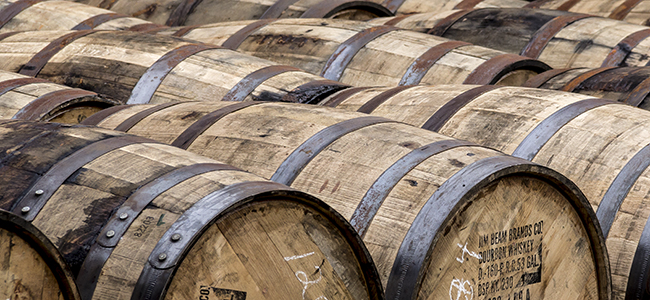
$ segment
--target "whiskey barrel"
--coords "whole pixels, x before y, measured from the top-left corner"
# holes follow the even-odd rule
[[[544,70],[549,70],[548,66],[536,60],[472,45],[388,26],[374,26],[359,21],[311,19],[288,19],[280,20],[245,21],[221,23],[162,31],[158,34],[169,34],[203,42],[215,44],[280,63],[294,66],[329,79],[356,86],[376,85],[445,84],[457,83],[521,85],[528,78]]]
[[[298,299],[304,296],[310,299],[382,299],[381,284],[369,254],[352,228],[338,213],[316,198],[216,161],[147,139],[92,127],[4,120],[1,125],[2,170],[0,174],[2,185],[0,208],[14,212],[39,229],[60,251],[76,277],[77,286],[83,299],[181,299],[218,297],[232,299]]]
[[[59,252],[49,240],[34,226],[20,217],[8,212],[0,210],[0,253],[2,253],[3,262],[0,266],[0,279],[3,283],[0,292],[1,299],[33,299],[56,300],[62,299],[69,300],[81,299],[70,270]]]
[[[507,7],[520,8],[530,4],[528,0],[438,0],[434,1],[420,0],[376,0],[397,16],[434,12],[440,12],[458,9],[468,9],[490,7],[496,7],[503,8]]]
[[[471,10],[460,10],[411,16],[401,19],[382,19],[383,23],[409,29],[425,30],[430,33],[451,39],[468,42],[510,53],[514,53],[541,60],[554,68],[567,68],[582,67],[595,68],[603,66],[645,66],[650,60],[649,54],[650,42],[650,27],[643,26],[596,16],[552,10],[509,8],[484,8]]]
[[[523,297],[534,299],[609,299],[607,259],[599,243],[598,226],[593,223],[593,212],[572,184],[554,171],[527,161],[507,156],[493,150],[386,119],[322,107],[285,103],[250,102],[234,104],[224,102],[218,103],[185,102],[166,107],[147,105],[130,106],[114,113],[86,120],[102,126],[150,137],[198,153],[219,159],[319,197],[347,218],[362,237],[378,268],[387,299],[439,299],[457,295],[461,298]]]
[[[337,82],[327,81],[323,78],[289,66],[284,66],[213,45],[193,42],[173,37],[152,35],[126,31],[103,31],[84,30],[80,31],[55,31],[13,32],[0,37],[0,69],[19,73],[91,91],[123,103],[133,104],[196,100],[207,101],[219,101],[225,98],[230,101],[257,100],[267,99],[281,101],[312,102],[348,86]]]
[[[648,208],[648,180],[650,176],[648,153],[650,149],[650,112],[621,103],[573,93],[517,87],[451,85],[445,86],[398,88],[370,88],[338,93],[323,101],[321,105],[359,111],[404,122],[457,138],[470,141],[527,159],[558,171],[576,183],[584,192],[595,210],[606,238],[612,269],[614,298],[639,299],[650,296],[645,288],[650,276],[643,263],[647,256],[650,243],[650,212]]]
[[[113,0],[109,1],[99,0],[77,0],[75,1],[99,7],[150,21],[154,23],[172,26],[192,25],[241,20],[285,18],[338,18],[364,20],[380,17],[392,16],[392,13],[382,6],[372,1],[356,0],[276,0],[272,1],[252,0],[204,1],[198,0],[147,0],[143,1]]]
[[[44,80],[5,71],[0,71],[0,118],[9,119],[17,119],[47,121],[63,123],[79,123],[87,117],[103,109],[119,104],[118,102],[98,96],[96,93],[52,83]]]

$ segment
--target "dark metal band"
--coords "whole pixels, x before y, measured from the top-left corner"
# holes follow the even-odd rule
[[[446,103],[433,114],[424,124],[421,128],[437,132],[443,127],[445,123],[463,107],[478,97],[486,93],[501,87],[502,86],[486,85],[470,89],[462,93]]]
[[[552,68],[544,63],[535,59],[528,58],[513,54],[500,54],[486,61],[480,65],[470,73],[463,83],[466,84],[479,84],[483,85],[488,84],[496,84],[499,80],[510,72],[521,69],[531,70],[540,73],[550,70]]]
[[[38,83],[52,83],[48,81],[43,79],[35,78],[30,78],[32,77],[28,78],[20,78],[12,79],[1,82],[0,83],[0,96],[1,96],[12,90],[26,85]]]
[[[221,46],[229,49],[236,50],[246,38],[247,38],[253,33],[259,29],[275,21],[275,19],[264,19],[262,20],[256,21],[247,25],[230,36],[227,40],[223,42]]]
[[[172,34],[171,36],[178,37],[182,37],[194,29],[198,28],[204,25],[205,24],[199,24],[195,25],[187,26],[181,28],[177,31]]]
[[[289,6],[297,2],[299,0],[278,0],[265,11],[260,18],[261,19],[273,19],[281,17],[282,13],[289,8]]]
[[[114,13],[106,13],[102,14],[96,15],[85,20],[75,26],[70,30],[91,30],[100,25],[109,21],[116,19],[128,17],[128,16],[122,14]]]
[[[180,262],[184,255],[205,230],[218,218],[225,212],[253,201],[262,194],[276,194],[293,191],[287,187],[276,183],[264,181],[250,181],[230,185],[206,196],[197,202],[182,214],[167,231],[159,241],[151,253],[135,286],[131,300],[146,300],[161,299],[164,291],[170,280],[174,269]],[[175,234],[181,234],[181,239],[174,242],[171,237]],[[157,258],[164,254],[167,258],[162,261]]]
[[[119,148],[136,143],[158,143],[151,140],[139,137],[131,136],[118,136],[95,142],[83,148],[64,158],[51,167],[41,178],[37,180],[22,198],[16,202],[15,206],[12,208],[12,212],[21,216],[28,221],[33,221],[48,200],[65,181],[70,176],[80,168],[102,155]]]
[[[381,174],[368,190],[355,210],[350,219],[350,223],[362,238],[364,237],[375,215],[376,215],[382,204],[399,181],[418,165],[429,158],[440,153],[454,148],[466,146],[477,146],[474,143],[451,139],[435,142],[421,147],[412,151],[398,160]]]
[[[328,0],[326,1],[321,1],[311,7],[300,16],[300,18],[329,18],[342,11],[356,9],[365,11],[375,15],[378,17],[389,17],[395,15],[385,7],[377,3],[371,1],[355,0]]]
[[[533,34],[527,45],[521,51],[520,55],[534,58],[538,58],[550,40],[565,27],[572,23],[585,18],[592,17],[594,16],[583,14],[566,14],[554,18],[545,24]]]
[[[530,8],[534,9],[541,8],[539,7],[547,2],[552,1],[550,0],[535,0],[533,1],[529,1],[531,2],[522,7],[525,8]]]
[[[249,102],[241,102],[221,108],[207,114],[192,124],[181,133],[170,145],[183,149],[187,149],[197,137],[223,117],[229,114],[253,105],[263,104],[264,102],[247,101]]]
[[[453,13],[441,20],[432,27],[427,33],[433,35],[439,36],[443,36],[450,27],[459,20],[474,10],[460,10]]]
[[[126,103],[129,104],[144,104],[149,103],[158,88],[169,72],[185,59],[202,51],[215,49],[219,49],[222,47],[206,44],[187,44],[174,49],[168,52],[161,57],[153,64],[148,68],[146,72],[142,75],[133,89],[129,98]]]
[[[539,88],[553,78],[576,68],[568,68],[566,69],[552,69],[548,71],[539,74],[531,78],[521,86],[524,87]]]
[[[351,86],[336,81],[326,80],[315,80],[306,83],[292,90],[282,97],[282,102],[287,102],[309,104],[316,104],[328,96],[341,90],[350,88]]]
[[[157,112],[172,106],[174,106],[184,102],[168,102],[158,105],[154,106],[139,112],[133,115],[125,120],[113,129],[113,130],[125,132],[129,130],[134,126],[145,118]]]
[[[605,193],[598,206],[596,213],[602,229],[604,237],[607,238],[609,232],[614,222],[616,215],[620,208],[622,203],[633,186],[641,175],[650,165],[650,145],[646,145],[631,158],[619,172]]]
[[[193,11],[196,6],[201,3],[202,0],[183,0],[172,12],[169,17],[165,24],[168,26],[182,26],[186,22],[187,18],[191,11]]]
[[[405,1],[406,0],[383,0],[385,1],[381,4],[385,7],[390,11],[393,13],[396,13],[401,6]]]
[[[622,3],[622,4],[612,11],[608,18],[618,20],[622,20],[631,12],[633,8],[639,4],[642,0],[626,0],[626,1]]]
[[[19,0],[10,4],[5,8],[0,11],[0,28],[3,27],[17,15],[26,9],[33,5],[43,1],[44,0]]]
[[[638,107],[646,98],[650,92],[650,78],[646,78],[640,83],[630,92],[628,94],[626,98],[621,100],[624,103],[634,106]]]
[[[602,68],[599,68],[590,70],[577,76],[564,85],[561,89],[561,91],[572,92],[578,88],[583,82],[599,74],[607,71],[613,69],[613,67],[606,67]]]
[[[253,92],[256,88],[267,80],[277,75],[288,72],[305,72],[300,69],[295,67],[283,65],[271,65],[255,71],[247,75],[233,87],[231,89],[222,99],[222,101],[234,101],[239,102],[244,101],[249,94]]]
[[[1,41],[7,38],[22,32],[23,31],[12,31],[10,32],[0,33],[0,41]]]
[[[309,138],[293,151],[282,163],[272,176],[270,180],[290,186],[306,165],[325,148],[343,136],[354,131],[370,126],[382,123],[397,122],[388,119],[372,116],[360,117],[343,121],[325,128]]]
[[[611,51],[607,56],[600,67],[611,67],[620,66],[625,60],[635,47],[650,36],[650,29],[645,29],[633,33],[629,35],[619,42]]]
[[[135,25],[125,30],[130,31],[144,33],[154,33],[170,28],[167,26],[158,24],[150,23],[143,23],[145,24],[141,24]]]
[[[635,252],[628,278],[627,287],[625,296],[625,300],[646,299],[650,298],[650,218],[648,218],[644,227]]]
[[[370,114],[380,105],[394,96],[403,91],[410,88],[415,87],[412,85],[407,86],[400,86],[393,88],[387,90],[374,97],[367,102],[362,105],[357,111],[358,112],[366,113]]]
[[[104,109],[94,114],[83,120],[80,124],[85,125],[91,125],[95,126],[97,125],[105,119],[110,116],[122,110],[130,107],[134,105],[117,105],[106,109]]]
[[[92,30],[82,30],[69,33],[54,40],[36,54],[22,67],[18,73],[32,77],[36,77],[38,74],[51,58],[69,44],[77,39],[95,32],[97,32]]]
[[[159,177],[141,187],[130,196],[111,217],[98,235],[96,242],[91,247],[84,261],[77,277],[77,281],[82,299],[87,300],[92,298],[100,274],[105,263],[122,237],[144,209],[155,199],[160,195],[177,185],[191,178],[205,173],[223,170],[240,170],[238,168],[223,164],[204,163],[191,165],[178,168]],[[110,239],[107,234],[110,230],[112,232]]]
[[[80,89],[66,89],[52,92],[43,95],[33,100],[18,111],[11,119],[18,119],[39,121],[43,121],[42,117],[56,108],[72,100],[80,98],[97,96],[96,93],[87,91]]]
[[[581,1],[582,0],[568,0],[566,1],[555,10],[558,10],[563,11],[567,11],[577,4],[577,3]]]
[[[329,107],[337,107],[339,104],[355,94],[368,89],[373,88],[371,87],[357,87],[353,88],[347,89],[333,96],[324,103],[318,105]]]
[[[341,44],[329,58],[321,71],[320,75],[326,79],[338,81],[341,77],[345,69],[357,52],[367,44],[380,36],[392,31],[401,30],[396,27],[382,25],[380,26],[372,27],[359,32]],[[326,0],[320,3],[328,2]]]
[[[533,160],[540,150],[551,138],[556,133],[565,125],[578,116],[587,111],[604,105],[621,103],[609,100],[594,98],[592,99],[587,99],[575,102],[560,109],[539,123],[524,139],[518,146],[512,154],[512,156],[519,157],[528,160]]]
[[[482,0],[462,0],[461,2],[456,5],[453,9],[474,9],[475,6],[484,1]]]
[[[419,84],[422,79],[433,65],[435,65],[437,61],[454,49],[472,44],[460,41],[447,41],[432,47],[415,60],[409,67],[403,76],[399,84],[400,85],[414,85]]]
[[[403,20],[411,16],[412,15],[402,15],[400,16],[394,17],[389,20],[382,25],[385,25],[390,26],[394,26],[396,25]]]

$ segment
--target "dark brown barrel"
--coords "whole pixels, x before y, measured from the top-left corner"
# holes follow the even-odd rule
[[[645,268],[643,262],[648,256],[650,241],[650,210],[648,210],[647,181],[650,175],[650,130],[650,112],[621,103],[573,93],[517,87],[456,86],[420,86],[402,90],[383,99],[378,96],[388,94],[395,88],[370,88],[347,94],[343,97],[335,94],[320,104],[350,110],[360,110],[371,103],[374,108],[363,110],[371,115],[390,118],[497,149],[515,156],[527,159],[558,171],[574,181],[585,193],[596,213],[605,236],[611,260],[614,296],[618,299],[640,299],[650,296],[645,288],[650,279],[650,271]]]
[[[0,277],[3,283],[0,295],[3,299],[33,299],[56,300],[60,299],[71,300],[81,299],[78,292],[71,271],[56,248],[40,230],[20,217],[12,213],[0,210],[0,250],[4,262],[0,267]]]
[[[79,31],[52,31],[16,33],[0,40],[0,51],[7,59],[0,65],[0,69],[16,72],[91,91],[123,103],[133,104],[196,100],[207,101],[220,101],[226,96],[232,101],[257,100],[263,99],[279,101],[317,102],[325,96],[349,86],[334,82],[323,82],[323,78],[289,66],[284,66],[213,45],[194,42],[177,38],[124,31],[101,31],[83,30]],[[314,81],[319,83],[317,88],[304,88]]]
[[[97,121],[103,127],[125,130],[219,159],[319,197],[347,218],[360,234],[377,264],[387,299],[441,299],[460,294],[460,299],[515,296],[555,299],[609,298],[608,264],[592,211],[575,187],[561,175],[541,166],[505,155],[490,149],[382,118],[321,107],[283,103],[246,102],[238,104],[188,102],[158,109],[153,105],[131,106]],[[503,282],[502,289],[492,288],[494,282]],[[551,283],[562,281],[560,287]]]
[[[384,25],[376,26],[363,22],[316,19],[287,19],[220,23],[182,29],[174,28],[158,33],[180,36],[190,39],[219,45],[280,63],[294,66],[329,79],[356,86],[387,85],[440,84],[454,83],[520,85],[524,81],[549,67],[540,61],[485,48]]]
[[[201,297],[239,299],[298,299],[302,297],[336,299],[383,299],[381,284],[371,258],[353,228],[336,212],[316,198],[216,161],[147,139],[98,128],[23,121],[3,121],[2,126],[1,208],[12,212],[40,230],[53,243],[73,272],[82,299],[112,298],[133,299],[184,299]]]

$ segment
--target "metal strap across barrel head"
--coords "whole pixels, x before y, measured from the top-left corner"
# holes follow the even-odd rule
[[[85,20],[73,27],[72,30],[90,30],[102,24],[112,20],[128,17],[128,16],[122,14],[114,13],[107,13],[103,14],[96,15]]]
[[[77,281],[82,299],[91,299],[93,295],[99,276],[105,263],[124,234],[144,209],[155,199],[163,193],[177,185],[193,177],[210,172],[224,170],[240,170],[229,165],[213,163],[201,163],[178,168],[163,175],[144,185],[128,197],[128,198],[111,217],[101,231],[97,238],[96,243],[92,245],[90,250],[84,261],[77,277]]]
[[[553,78],[557,76],[565,73],[576,68],[566,68],[564,69],[552,69],[545,72],[539,74],[531,78],[524,83],[521,87],[539,88],[547,82]]]
[[[581,1],[582,0],[567,0],[559,6],[556,10],[565,11],[567,11],[577,4],[577,3]]]
[[[42,0],[19,0],[10,4],[6,7],[0,11],[0,28],[3,27],[17,15],[26,9],[37,3],[44,1]]]
[[[445,140],[436,142],[423,146],[408,153],[397,161],[382,173],[368,190],[358,205],[350,219],[350,223],[362,238],[364,237],[375,215],[376,215],[382,204],[392,190],[400,181],[405,176],[414,168],[421,163],[431,157],[440,153],[454,148],[466,146],[477,146],[476,144],[469,142],[457,140]]]
[[[192,10],[193,12],[194,8],[203,0],[183,0],[172,12],[169,17],[165,24],[168,26],[182,26],[186,21],[187,17]]]
[[[371,1],[353,0],[328,0],[326,1],[321,1],[307,9],[299,18],[329,18],[342,11],[356,8],[374,14],[378,17],[389,17],[395,15],[385,7],[377,3]]]
[[[49,81],[42,79],[37,78],[33,78],[29,77],[31,78],[20,78],[12,79],[0,82],[0,96],[1,96],[12,90],[26,85],[38,83],[50,83]]]
[[[565,27],[574,22],[593,16],[585,14],[566,14],[554,18],[545,24],[533,34],[527,45],[521,51],[520,55],[534,58],[538,58],[550,40]]]
[[[445,123],[463,107],[478,97],[486,93],[501,87],[502,86],[486,85],[470,89],[462,93],[446,103],[433,114],[424,124],[421,128],[437,132],[442,128]]]
[[[89,30],[82,30],[69,33],[58,38],[49,43],[49,44],[36,54],[23,66],[21,68],[18,73],[29,76],[35,77],[55,54],[56,54],[69,44],[73,42],[77,39],[88,35],[97,31]]]
[[[377,124],[384,123],[398,123],[381,117],[369,116],[367,117],[360,117],[343,121],[325,128],[309,138],[302,144],[298,147],[285,159],[272,176],[270,180],[290,186],[307,164],[323,150],[328,146],[343,136],[354,131]]]
[[[182,37],[188,33],[192,30],[200,27],[204,25],[202,24],[199,24],[195,25],[187,26],[183,27],[172,34],[171,35],[171,36],[178,37]]]
[[[318,105],[329,107],[336,107],[342,102],[346,100],[353,95],[362,91],[373,88],[371,87],[356,87],[348,89],[347,89],[333,96],[325,102]]]
[[[644,227],[635,252],[628,278],[625,300],[640,299],[648,299],[650,296],[650,224],[650,218],[648,218]]]
[[[448,29],[455,23],[462,18],[474,10],[459,10],[449,15],[438,22],[426,33],[438,36],[443,36]]]
[[[561,89],[561,91],[572,92],[576,90],[583,82],[599,74],[607,71],[613,69],[613,67],[606,67],[602,68],[599,68],[590,70],[577,76],[565,84]]]
[[[33,100],[18,111],[12,118],[13,119],[33,120],[38,121],[46,114],[56,108],[72,100],[80,98],[97,96],[96,93],[78,89],[63,89],[65,90],[54,91],[43,95]]]
[[[144,104],[149,103],[158,88],[169,72],[185,59],[202,51],[216,49],[221,49],[221,47],[207,44],[187,44],[174,49],[168,52],[161,57],[153,64],[148,68],[146,72],[142,75],[133,89],[129,98],[126,103],[129,104]]]
[[[372,27],[359,32],[341,44],[329,58],[322,70],[320,74],[321,76],[331,80],[339,81],[345,69],[352,59],[358,52],[362,48],[368,43],[382,35],[400,29],[396,27],[382,25],[380,26]]]
[[[409,67],[403,76],[399,84],[400,85],[415,85],[420,83],[422,79],[433,65],[435,65],[437,61],[454,49],[471,44],[466,42],[458,41],[447,41],[432,47],[415,60]]]
[[[126,132],[142,120],[147,117],[159,111],[169,107],[177,105],[184,102],[169,102],[158,105],[154,106],[139,112],[131,116],[114,128],[114,130],[119,131]]]
[[[514,54],[500,54],[486,61],[473,70],[464,81],[463,84],[479,84],[484,85],[491,84],[495,84],[504,76],[511,72],[522,68],[534,71],[540,73],[551,69],[551,67],[540,61],[524,57]]]
[[[565,125],[578,116],[587,111],[604,105],[613,104],[620,104],[622,103],[603,99],[593,98],[575,102],[560,109],[539,123],[524,139],[518,146],[512,154],[512,156],[519,157],[528,160],[533,160],[540,150],[551,138],[558,131]]]
[[[271,66],[264,67],[249,74],[237,83],[222,99],[222,101],[233,101],[240,102],[245,100],[256,88],[267,80],[277,75],[288,72],[305,72],[300,69],[295,67],[282,65],[273,65]]]
[[[297,2],[299,0],[277,0],[274,4],[269,7],[262,15],[259,19],[272,19],[279,18],[282,14],[283,12],[289,8],[289,6]]]
[[[97,125],[105,119],[110,116],[122,110],[134,106],[132,105],[117,105],[106,109],[104,109],[92,115],[80,122],[81,125]]]
[[[247,107],[254,105],[262,104],[265,102],[256,102],[251,101],[247,102],[241,102],[224,107],[207,114],[195,122],[182,132],[170,145],[183,149],[187,149],[197,137],[219,120],[229,114]]]
[[[639,4],[643,0],[626,0],[611,12],[608,18],[618,20],[622,20],[631,12],[633,8]]]
[[[350,88],[350,85],[343,84],[337,81],[327,80],[314,80],[301,85],[284,95],[281,100],[283,102],[287,102],[309,104],[316,104],[328,96],[341,90]]]
[[[370,114],[379,106],[383,103],[399,93],[407,89],[414,87],[412,84],[408,86],[400,86],[393,88],[387,90],[374,97],[362,105],[357,111],[358,112],[366,113]]]
[[[249,24],[244,27],[233,34],[227,40],[222,43],[222,47],[230,49],[235,50],[240,46],[242,42],[254,32],[263,27],[275,21],[275,19],[264,19]]]
[[[628,94],[626,98],[621,100],[624,103],[634,106],[638,107],[647,97],[650,93],[650,78],[646,78],[640,83]]]
[[[118,136],[95,142],[83,148],[64,158],[51,167],[43,176],[38,179],[21,199],[19,199],[11,211],[29,221],[33,221],[48,200],[65,181],[69,177],[80,168],[99,157],[109,152],[125,146],[137,143],[158,143],[144,138],[132,136]]]
[[[395,26],[396,25],[403,20],[411,16],[412,15],[403,15],[395,17],[389,19],[387,22],[383,23],[383,25],[391,26]]]
[[[625,60],[635,47],[645,40],[650,36],[650,29],[646,29],[637,31],[629,35],[620,41],[610,52],[604,60],[601,67],[611,67],[620,66]]]

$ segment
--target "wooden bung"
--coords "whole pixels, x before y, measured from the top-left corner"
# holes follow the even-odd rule
[[[529,78],[551,68],[540,61],[451,40],[384,25],[376,26],[364,22],[341,20],[307,19],[284,19],[276,20],[244,21],[221,23],[164,30],[157,34],[166,34],[218,45],[280,63],[294,66],[329,79],[356,86],[384,85],[441,84],[455,83],[521,85]]]
[[[610,299],[608,261],[592,209],[572,183],[550,169],[471,143],[451,138],[387,119],[322,107],[287,103],[247,102],[234,104],[225,102],[186,102],[158,109],[151,105],[132,106],[99,118],[88,118],[87,122],[148,137],[220,160],[319,197],[343,215],[361,235],[378,268],[387,299],[458,299],[508,298],[517,297],[535,299]]]
[[[650,62],[650,27],[625,22],[591,15],[552,10],[509,8],[484,8],[471,10],[456,10],[439,13],[418,14],[395,20],[386,18],[375,21],[375,25],[388,23],[401,28],[423,31],[451,39],[463,41],[510,53],[514,53],[541,60],[554,68],[572,68],[579,67],[596,68],[602,66],[644,66]]]
[[[339,214],[316,198],[216,161],[147,139],[92,127],[12,120],[0,122],[0,146],[2,158],[0,209],[13,212],[40,230],[60,252],[73,273],[82,299],[301,299],[383,299],[379,278],[372,261],[360,238]]]

